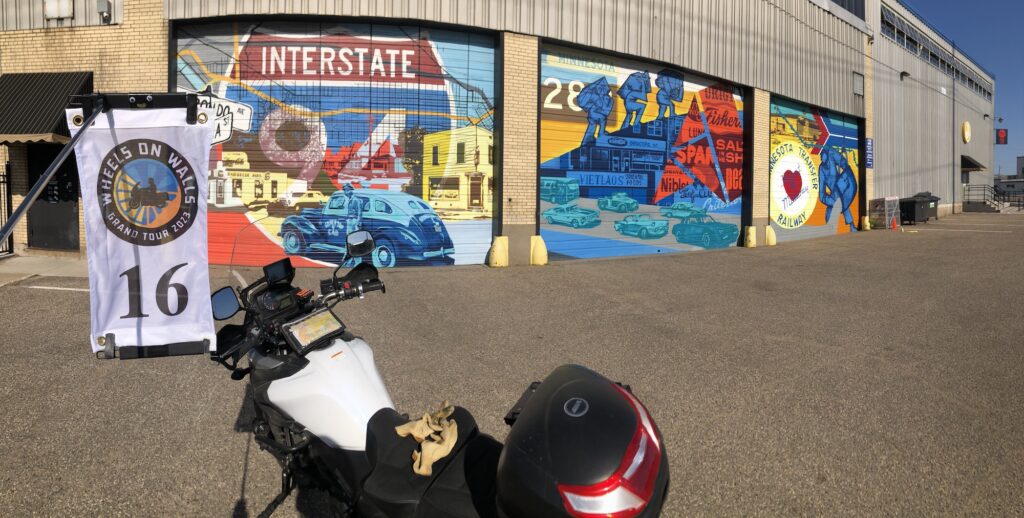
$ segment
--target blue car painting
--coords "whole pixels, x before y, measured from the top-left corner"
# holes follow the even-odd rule
[[[345,254],[346,235],[351,231],[366,230],[373,236],[376,246],[371,255],[373,263],[380,267],[427,264],[453,264],[454,245],[444,224],[433,209],[421,199],[403,192],[374,189],[354,189],[348,187],[334,193],[322,208],[302,210],[299,214],[287,217],[282,223],[280,233],[284,250],[289,255]]]

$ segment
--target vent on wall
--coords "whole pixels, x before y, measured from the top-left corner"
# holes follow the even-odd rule
[[[864,75],[853,71],[853,91],[855,95],[861,96],[865,96],[865,90]]]
[[[44,10],[45,18],[49,20],[54,19],[60,19],[73,18],[74,14],[74,4],[72,0],[44,0]]]

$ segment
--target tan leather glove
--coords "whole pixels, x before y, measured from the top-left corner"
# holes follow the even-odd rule
[[[412,452],[413,469],[416,474],[424,476],[431,476],[433,463],[449,454],[458,440],[457,423],[448,419],[455,410],[446,399],[438,411],[431,413],[425,413],[421,419],[404,424],[395,428],[396,433],[401,437],[412,436],[420,445],[420,450]]]
[[[431,476],[433,463],[447,456],[452,450],[457,441],[457,422],[446,419],[439,435],[433,434],[420,444],[420,451],[413,451],[412,455],[413,465],[413,470],[416,474],[424,476]]]

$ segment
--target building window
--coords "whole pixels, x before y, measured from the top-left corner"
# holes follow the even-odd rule
[[[883,6],[881,10],[881,32],[884,36],[956,80],[986,100],[991,100],[990,84],[980,78],[976,79],[977,75],[956,59],[940,45],[936,44],[932,39],[917,30],[914,25],[901,17],[891,10]]]
[[[275,199],[278,197],[278,182],[276,181],[271,181],[271,197]]]
[[[263,182],[258,180],[254,181],[254,197],[259,200],[263,199],[263,193],[264,195],[263,186]]]
[[[456,163],[461,164],[465,163],[465,143],[458,143],[456,150]]]
[[[494,146],[492,145],[488,145],[488,162],[486,163],[493,165],[494,163]]]
[[[882,26],[882,31],[883,35],[891,39],[895,39],[895,26],[887,21],[883,21]]]
[[[242,195],[242,179],[233,179],[232,182],[232,197],[236,198],[240,198]]]
[[[832,0],[832,3],[846,10],[862,20],[865,18],[865,0]]]
[[[437,146],[433,146],[432,149],[432,165],[436,166],[439,165],[439,147]]]
[[[662,126],[663,124],[661,119],[657,119],[650,122],[648,126],[648,132],[649,136],[656,137],[661,137],[663,134],[663,130]]]

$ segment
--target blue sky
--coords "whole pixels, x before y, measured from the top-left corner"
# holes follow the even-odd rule
[[[967,2],[960,0],[904,0],[945,36],[955,41],[956,45],[988,71],[996,76],[995,97],[995,115],[1004,119],[1004,123],[995,126],[1009,128],[1009,145],[996,147],[996,164],[990,168],[994,173],[1013,174],[1016,155],[1024,155],[1024,75],[1024,37],[1022,37],[1021,24],[1024,20],[1024,3],[1017,0],[974,0]]]

